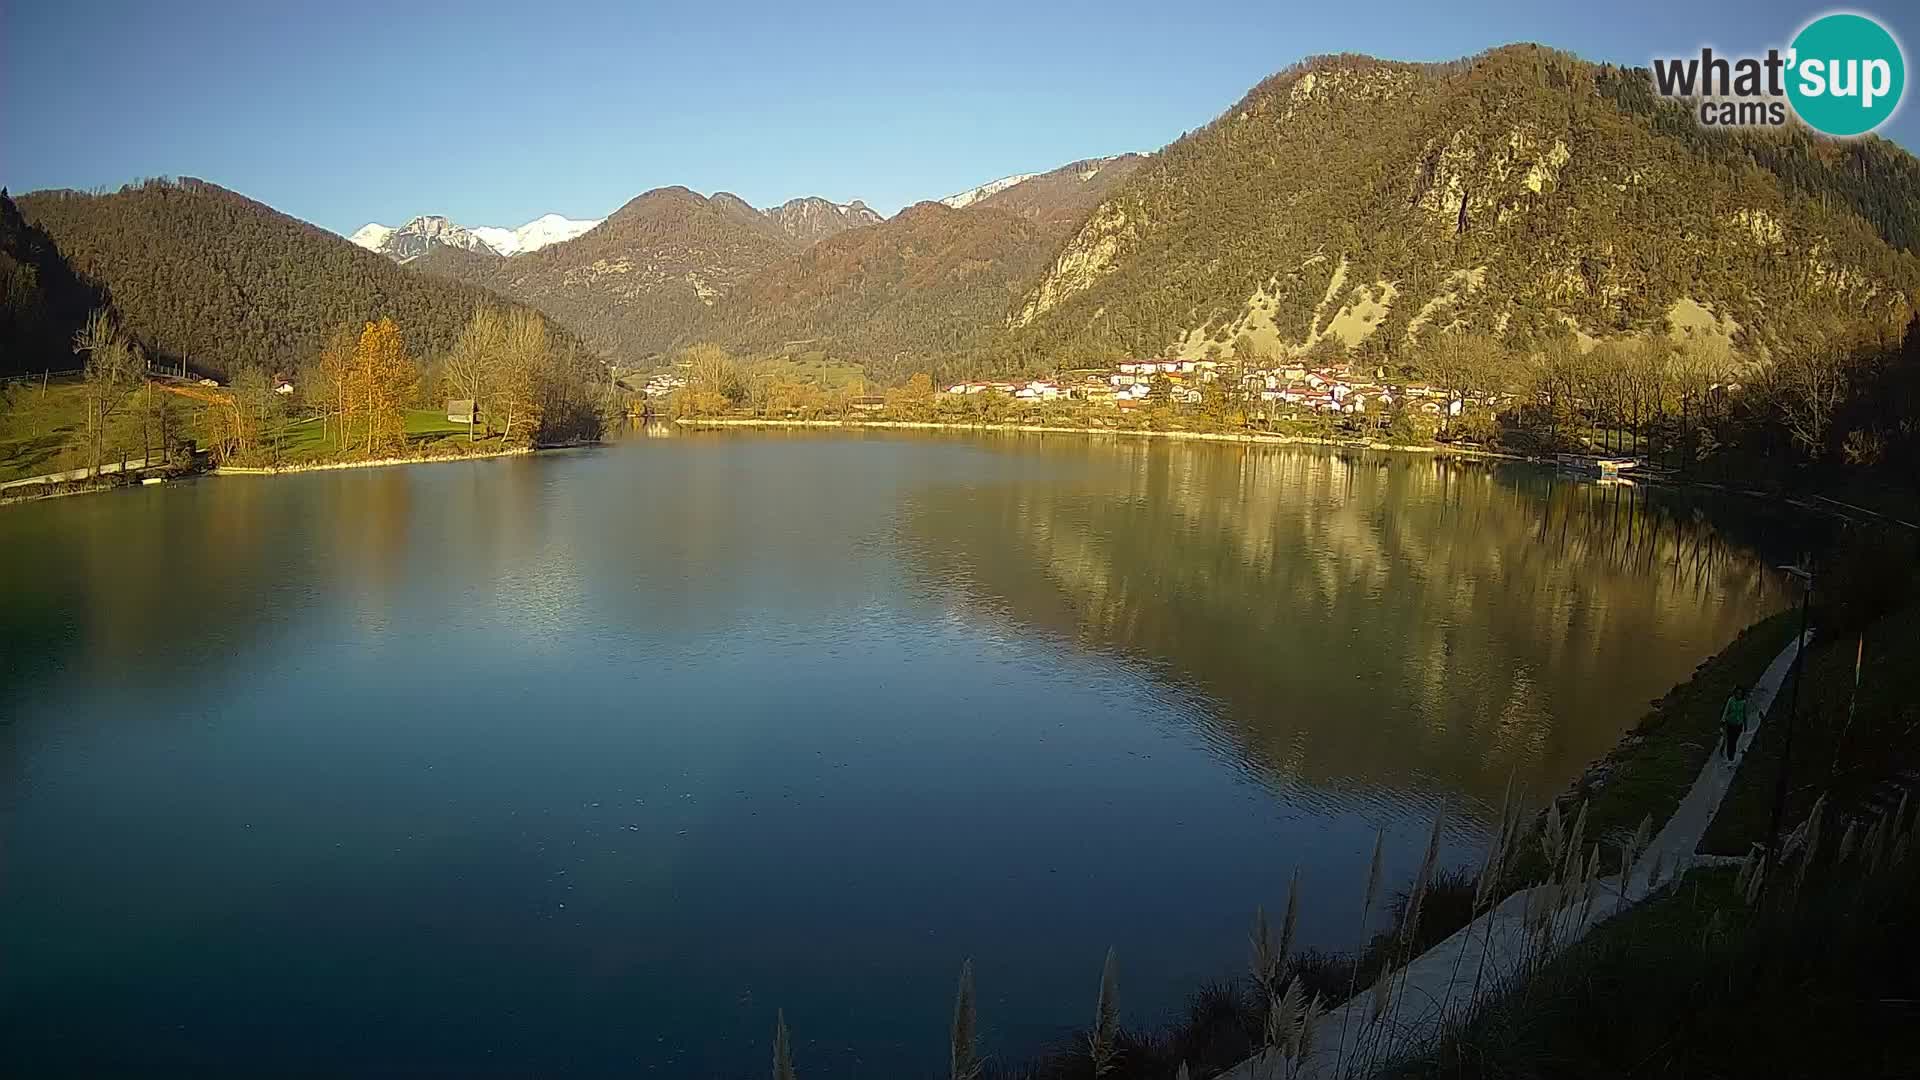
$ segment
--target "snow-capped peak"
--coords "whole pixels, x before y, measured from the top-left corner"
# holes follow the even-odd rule
[[[348,237],[351,243],[373,251],[379,251],[397,229],[377,223],[367,223]]]
[[[601,219],[582,220],[547,214],[515,229],[488,226],[464,227],[440,215],[417,216],[398,228],[370,222],[347,238],[358,246],[404,261],[424,254],[435,244],[476,253],[510,256],[527,252],[579,236],[599,224]]]
[[[509,256],[529,252],[579,236],[600,224],[602,219],[569,219],[557,214],[549,213],[512,230],[498,227],[477,227],[472,230],[501,255]]]
[[[938,200],[943,204],[956,209],[962,209],[974,203],[1027,180],[1034,178],[1039,173],[1025,173],[1007,176],[997,179],[960,193]]]

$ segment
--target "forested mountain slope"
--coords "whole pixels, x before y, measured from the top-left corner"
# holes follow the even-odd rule
[[[1913,253],[1920,244],[1920,159],[1888,140],[1873,136],[1849,139],[1825,138],[1797,125],[1782,129],[1716,129],[1700,126],[1690,110],[1657,98],[1646,69],[1602,68],[1598,76],[1599,90],[1625,109],[1645,117],[1656,132],[1683,140],[1696,152],[1721,163],[1753,163],[1776,175],[1791,191],[1840,204],[1860,215],[1894,247]]]
[[[22,196],[17,203],[26,221],[46,231],[77,272],[104,288],[128,330],[159,360],[186,362],[195,370],[226,376],[245,364],[285,372],[313,354],[330,331],[386,316],[400,324],[410,351],[421,356],[450,346],[477,306],[498,299],[482,289],[410,272],[335,235],[208,182],[186,178],[175,181],[151,180],[100,196],[60,190]]]
[[[972,202],[969,207],[986,207],[1013,214],[1051,228],[1076,229],[1094,208],[1147,160],[1146,155],[1132,153],[1116,156],[1078,161],[1031,177]]]
[[[956,210],[934,201],[910,206],[882,225],[838,235],[774,266],[719,302],[687,335],[688,339],[712,340],[744,353],[816,350],[867,363],[882,377],[900,374],[891,367],[911,368],[908,357],[944,356],[961,351],[1006,312],[1025,282],[1044,267],[1061,234],[1006,212],[977,206]]]
[[[582,236],[506,260],[460,259],[456,254],[425,259],[417,268],[431,274],[450,274],[466,282],[485,285],[542,309],[618,362],[636,362],[667,349],[704,315],[708,304],[753,275],[803,247],[779,222],[726,192],[708,198],[681,186],[651,190],[629,201],[596,228]]]
[[[1024,288],[1042,271],[1067,236],[1145,160],[1139,154],[1078,162],[1035,176],[957,209],[940,202],[922,202],[877,225],[838,234],[763,271],[720,300],[689,332],[688,339],[709,339],[748,353],[819,349],[866,364],[869,371],[888,380],[916,370],[951,370],[976,352],[1017,305]]]
[[[101,291],[75,274],[55,243],[45,232],[26,222],[10,196],[0,190],[0,375],[72,369],[81,363],[73,351],[72,339],[91,309],[103,301]]]
[[[1521,346],[1572,331],[1594,338],[1643,332],[1724,336],[1753,359],[1843,321],[1904,328],[1920,283],[1920,263],[1882,236],[1911,239],[1912,157],[1871,139],[1849,150],[1796,152],[1792,135],[1713,136],[1677,126],[1670,106],[1636,99],[1624,81],[1643,77],[1525,44],[1445,65],[1416,65],[1349,56],[1316,59],[1271,77],[1220,118],[1160,152],[1099,207],[1026,293],[1008,323],[1008,354],[1034,366],[1174,351],[1191,357],[1240,345],[1265,354],[1317,346],[1385,359],[1406,357],[1431,328],[1472,329]],[[1847,172],[1859,167],[1885,171],[1862,179]]]

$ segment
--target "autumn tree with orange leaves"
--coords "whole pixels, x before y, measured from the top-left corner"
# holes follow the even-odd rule
[[[399,447],[405,440],[405,405],[420,379],[418,368],[407,352],[400,330],[390,317],[364,325],[353,355],[348,387],[354,410],[361,413],[365,421],[365,451],[370,458],[380,451]]]

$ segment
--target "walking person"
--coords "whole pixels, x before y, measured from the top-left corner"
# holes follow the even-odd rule
[[[1725,760],[1730,763],[1734,760],[1746,725],[1747,687],[1737,684],[1723,707],[1722,721],[1725,733]]]

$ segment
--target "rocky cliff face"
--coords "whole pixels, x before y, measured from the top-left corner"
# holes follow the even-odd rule
[[[1009,315],[1009,331],[1033,350],[1106,355],[1224,351],[1243,338],[1263,352],[1300,351],[1327,341],[1343,349],[1387,356],[1414,350],[1432,329],[1469,329],[1528,342],[1571,331],[1587,339],[1624,334],[1713,334],[1758,357],[1776,340],[1831,318],[1904,323],[1920,280],[1920,265],[1835,200],[1808,197],[1761,167],[1734,165],[1673,130],[1669,118],[1621,107],[1612,81],[1633,76],[1538,47],[1514,46],[1446,66],[1397,64],[1356,57],[1319,59],[1266,81],[1230,112],[1166,149],[1097,207]]]
[[[763,212],[788,237],[803,246],[808,246],[850,229],[878,224],[885,219],[858,200],[845,204],[838,204],[817,196],[792,199],[777,207],[769,208]]]
[[[397,229],[369,222],[348,239],[355,244],[402,262],[424,255],[438,247],[492,256],[500,254],[475,231],[455,223],[440,215],[423,215],[412,218]]]

